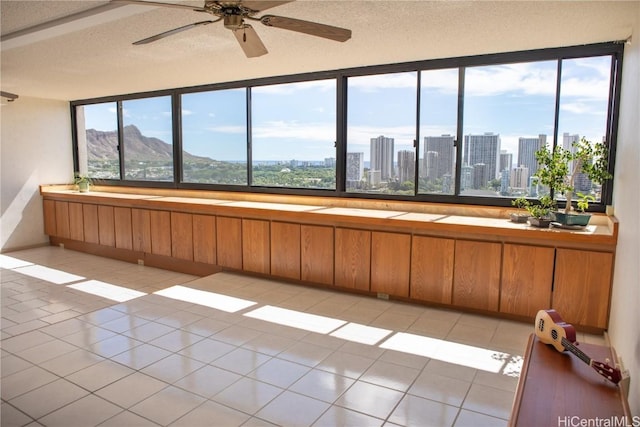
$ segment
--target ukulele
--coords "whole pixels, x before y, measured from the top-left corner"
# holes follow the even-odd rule
[[[575,327],[565,322],[554,309],[538,311],[535,321],[535,333],[541,342],[552,345],[558,351],[563,353],[566,349],[588,365],[595,369],[596,372],[614,384],[618,384],[622,378],[620,370],[616,368],[613,368],[606,363],[599,362],[592,359],[583,352],[577,347]]]

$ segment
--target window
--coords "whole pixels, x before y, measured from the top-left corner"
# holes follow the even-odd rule
[[[118,148],[118,129],[117,108],[116,101],[98,104],[80,105],[75,108],[77,132],[79,165],[75,170],[94,179],[120,179],[120,164]]]
[[[123,131],[123,149],[126,180],[155,181],[173,181],[174,164],[173,159],[172,108],[170,96],[159,97],[122,101]]]
[[[334,79],[305,82],[263,86],[252,88],[251,122],[252,160],[251,166],[252,176],[252,185],[297,188],[336,189],[336,84]]]
[[[416,104],[417,72],[389,74],[354,77],[348,78],[347,155],[346,189],[350,192],[415,195],[415,172]]]
[[[182,131],[182,182],[189,183],[247,185],[247,162],[246,89],[232,89],[197,93],[182,95],[181,103]]]
[[[589,45],[411,62],[268,78],[81,101],[71,102],[76,128],[74,135],[76,170],[104,180],[104,184],[298,194],[319,194],[331,196],[507,206],[517,197],[537,198],[549,192],[536,179],[538,164],[534,153],[544,146],[568,148],[581,137],[604,144],[615,154],[623,43],[604,43]],[[603,212],[612,198],[613,181],[598,185],[578,175],[576,191],[596,198],[589,210]],[[613,174],[615,158],[609,158],[609,172]],[[563,195],[554,194],[563,208]]]

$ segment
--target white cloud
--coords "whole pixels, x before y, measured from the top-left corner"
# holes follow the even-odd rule
[[[417,85],[417,72],[404,72],[400,73],[352,77],[348,79],[348,84],[349,88],[357,88],[364,92],[375,92],[380,89],[415,89]]]
[[[260,86],[252,88],[252,92],[260,94],[281,95],[288,95],[297,93],[306,90],[318,89],[322,91],[335,91],[336,84],[334,79],[328,80],[321,80],[292,83],[264,86]]]
[[[190,110],[186,109],[182,109],[182,115],[185,116],[189,116],[194,114],[194,112]]]
[[[335,125],[331,123],[300,123],[293,121],[273,121],[263,123],[252,128],[253,139],[268,138],[291,139],[299,139],[305,141],[335,141],[336,137],[335,132]]]

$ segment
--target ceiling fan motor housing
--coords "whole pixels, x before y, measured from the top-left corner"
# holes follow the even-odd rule
[[[244,27],[244,23],[243,18],[241,15],[225,15],[224,18],[224,27],[228,29],[233,30],[239,29]]]

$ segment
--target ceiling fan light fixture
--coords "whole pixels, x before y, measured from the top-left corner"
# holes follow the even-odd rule
[[[224,16],[224,27],[231,30],[235,30],[240,29],[244,27],[244,24],[243,17],[239,15],[228,15]]]

